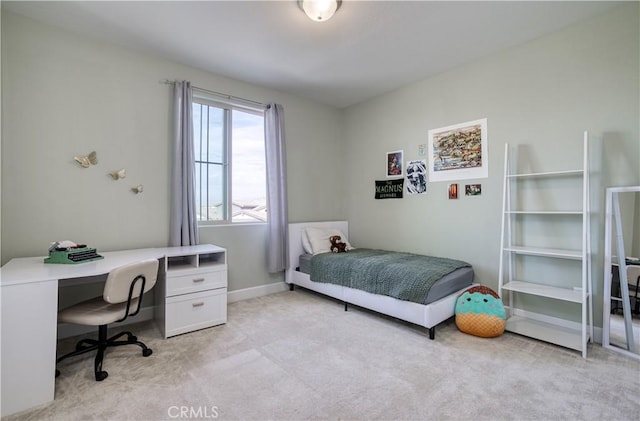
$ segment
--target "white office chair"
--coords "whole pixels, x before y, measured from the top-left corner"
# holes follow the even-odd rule
[[[98,340],[84,339],[77,343],[74,351],[57,358],[57,363],[67,358],[97,350],[94,367],[96,381],[102,381],[108,376],[107,372],[102,370],[102,363],[106,347],[136,344],[142,348],[142,355],[146,357],[152,354],[152,350],[142,343],[130,332],[122,332],[107,339],[107,324],[124,321],[128,316],[134,316],[139,312],[143,294],[152,289],[156,282],[158,270],[158,259],[150,259],[120,267],[110,272],[107,278],[102,296],[78,303],[57,313],[59,321],[83,325],[98,326]],[[128,336],[126,340],[117,341],[124,335]],[[56,377],[60,372],[56,370]]]

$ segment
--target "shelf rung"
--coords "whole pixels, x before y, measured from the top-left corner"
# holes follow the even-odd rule
[[[550,298],[565,301],[577,303],[583,303],[582,290],[580,289],[576,289],[562,288],[546,285],[529,282],[519,281],[513,281],[506,284],[502,287],[503,290]]]
[[[507,211],[504,213],[511,214],[517,214],[528,215],[526,214],[535,215],[581,215],[584,213],[581,211]]]
[[[507,321],[506,326],[506,330],[512,332],[559,345],[568,348],[581,351],[587,346],[587,342],[589,338],[589,334],[583,343],[581,331],[553,324],[518,316],[511,316]]]
[[[540,248],[536,248],[517,246],[513,246],[509,247],[505,247],[503,251],[513,252],[518,254],[539,256],[552,257],[562,258],[569,259],[582,259],[582,251],[576,250],[554,249]]]
[[[513,174],[508,174],[507,177],[510,178],[531,178],[552,176],[573,175],[580,175],[585,172],[582,170],[567,170],[563,171],[559,171],[543,172],[535,173]]]

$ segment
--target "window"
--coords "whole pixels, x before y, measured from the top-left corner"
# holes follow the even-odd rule
[[[196,204],[197,217],[200,224],[251,222],[267,222],[266,200],[266,174],[264,128],[264,111],[224,104],[199,96],[194,93],[193,108],[195,166]]]

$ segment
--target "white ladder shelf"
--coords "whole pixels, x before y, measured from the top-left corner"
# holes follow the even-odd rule
[[[503,205],[499,270],[499,293],[507,306],[508,314],[506,330],[580,351],[583,357],[587,357],[587,345],[593,338],[593,308],[591,286],[588,145],[588,133],[584,131],[583,146],[583,164],[581,169],[535,173],[512,174],[509,145],[505,144],[504,178],[503,185]],[[511,193],[524,189],[518,184],[524,181],[549,180],[553,181],[560,179],[574,180],[575,189],[581,189],[582,203],[581,209],[564,210],[558,209],[531,210],[519,208]],[[582,218],[575,221],[581,228],[581,247],[573,249],[530,247],[522,237],[522,231],[529,217],[535,217],[539,225],[558,223],[558,218]],[[544,260],[544,282],[530,278],[525,270],[523,260],[529,256]],[[553,260],[580,261],[580,267],[574,270],[573,282],[564,282],[565,272],[556,272]],[[536,311],[530,311],[520,302],[527,302],[532,296],[538,304]],[[554,315],[555,310],[543,315],[538,308],[554,310],[561,304],[561,314],[567,314],[567,318]],[[534,184],[533,192],[536,188],[544,190],[544,185]]]

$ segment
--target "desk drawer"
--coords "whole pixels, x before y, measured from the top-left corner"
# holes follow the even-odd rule
[[[226,269],[222,271],[198,272],[177,276],[167,272],[166,283],[166,295],[168,297],[219,288],[223,288],[227,286],[227,274]]]
[[[222,288],[213,290],[177,296],[167,298],[166,305],[166,337],[177,335],[195,330],[226,323],[227,315],[227,288]]]

